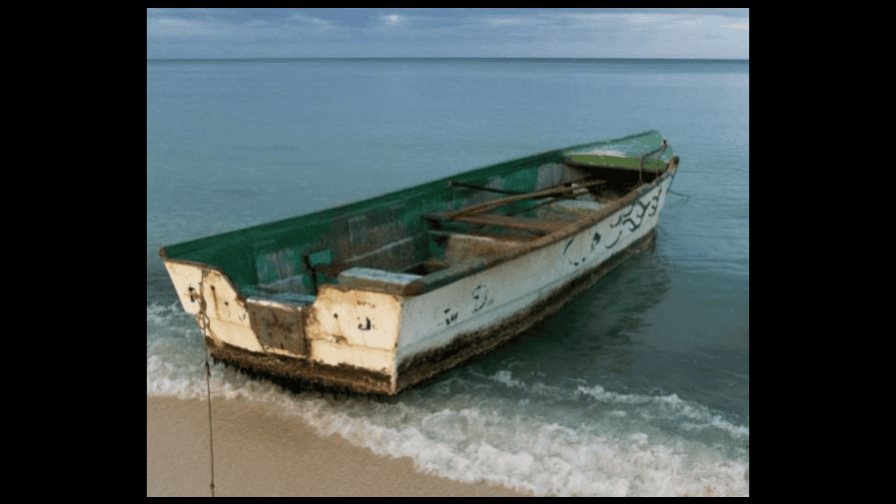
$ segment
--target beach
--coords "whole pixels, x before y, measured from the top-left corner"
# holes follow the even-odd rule
[[[283,417],[270,407],[238,399],[213,399],[216,496],[506,496],[525,495],[496,485],[462,483],[418,472],[409,458],[398,459],[378,456],[364,448],[353,446],[338,436],[321,437],[299,419]],[[147,496],[209,496],[209,491],[208,404],[202,400],[147,397]]]

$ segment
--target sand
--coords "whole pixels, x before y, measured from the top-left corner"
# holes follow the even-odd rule
[[[357,447],[337,436],[321,437],[301,420],[284,418],[268,407],[243,400],[213,399],[216,496],[514,496],[523,494],[498,486],[483,484],[466,484],[418,472],[409,458],[397,459],[379,456],[364,448]],[[208,410],[205,401],[147,397],[147,496],[209,496]]]

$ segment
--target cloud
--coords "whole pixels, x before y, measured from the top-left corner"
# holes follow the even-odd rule
[[[404,22],[406,17],[396,14],[395,13],[379,16],[380,21],[387,26],[394,26],[398,25],[403,22]]]
[[[468,21],[472,24],[480,24],[492,27],[505,27],[528,26],[535,26],[545,21],[535,16],[526,17],[522,16],[487,16],[489,17],[473,18]]]
[[[620,29],[627,26],[634,29],[643,28],[659,28],[677,25],[695,26],[703,24],[706,18],[721,16],[713,12],[703,14],[684,12],[627,12],[606,11],[602,12],[539,12],[526,15],[509,16],[505,15],[490,15],[469,19],[470,23],[496,27],[548,27],[560,29],[581,28],[579,29],[600,28]]]
[[[297,12],[284,15],[262,11],[258,12],[221,11],[202,9],[147,9],[147,32],[150,40],[180,39],[213,40],[265,41],[287,40],[302,36],[325,36],[335,28],[334,24],[327,20]]]
[[[214,23],[202,20],[167,16],[160,16],[158,17],[150,17],[147,21],[147,30],[150,36],[164,36],[177,37],[212,36],[221,33],[221,28]]]
[[[333,27],[332,23],[320,18],[299,13],[292,13],[288,18],[289,20],[298,22],[319,27]]]
[[[200,57],[379,56],[424,56],[659,57],[746,57],[745,36],[749,29],[748,9],[378,9],[147,9],[148,53],[150,57]]]

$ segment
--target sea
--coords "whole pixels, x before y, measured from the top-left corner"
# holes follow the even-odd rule
[[[164,245],[311,212],[398,190],[463,171],[548,150],[655,129],[662,133],[682,161],[659,221],[655,248],[629,259],[583,295],[503,348],[388,401],[311,392],[294,393],[216,363],[212,370],[212,398],[241,398],[275,407],[285,416],[384,456],[411,458],[417,470],[464,482],[489,482],[536,495],[582,496],[749,495],[749,61],[725,60],[469,59],[265,59],[256,60],[151,60],[147,62],[147,396],[205,399],[204,347],[196,322],[181,309],[157,251]]]

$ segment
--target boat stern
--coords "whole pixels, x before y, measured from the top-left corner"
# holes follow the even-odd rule
[[[323,285],[316,297],[259,293],[241,293],[224,273],[208,265],[170,259],[162,257],[184,311],[195,317],[213,357],[252,372],[262,372],[285,384],[351,390],[356,392],[392,395],[398,392],[395,359],[403,297],[362,289]]]

